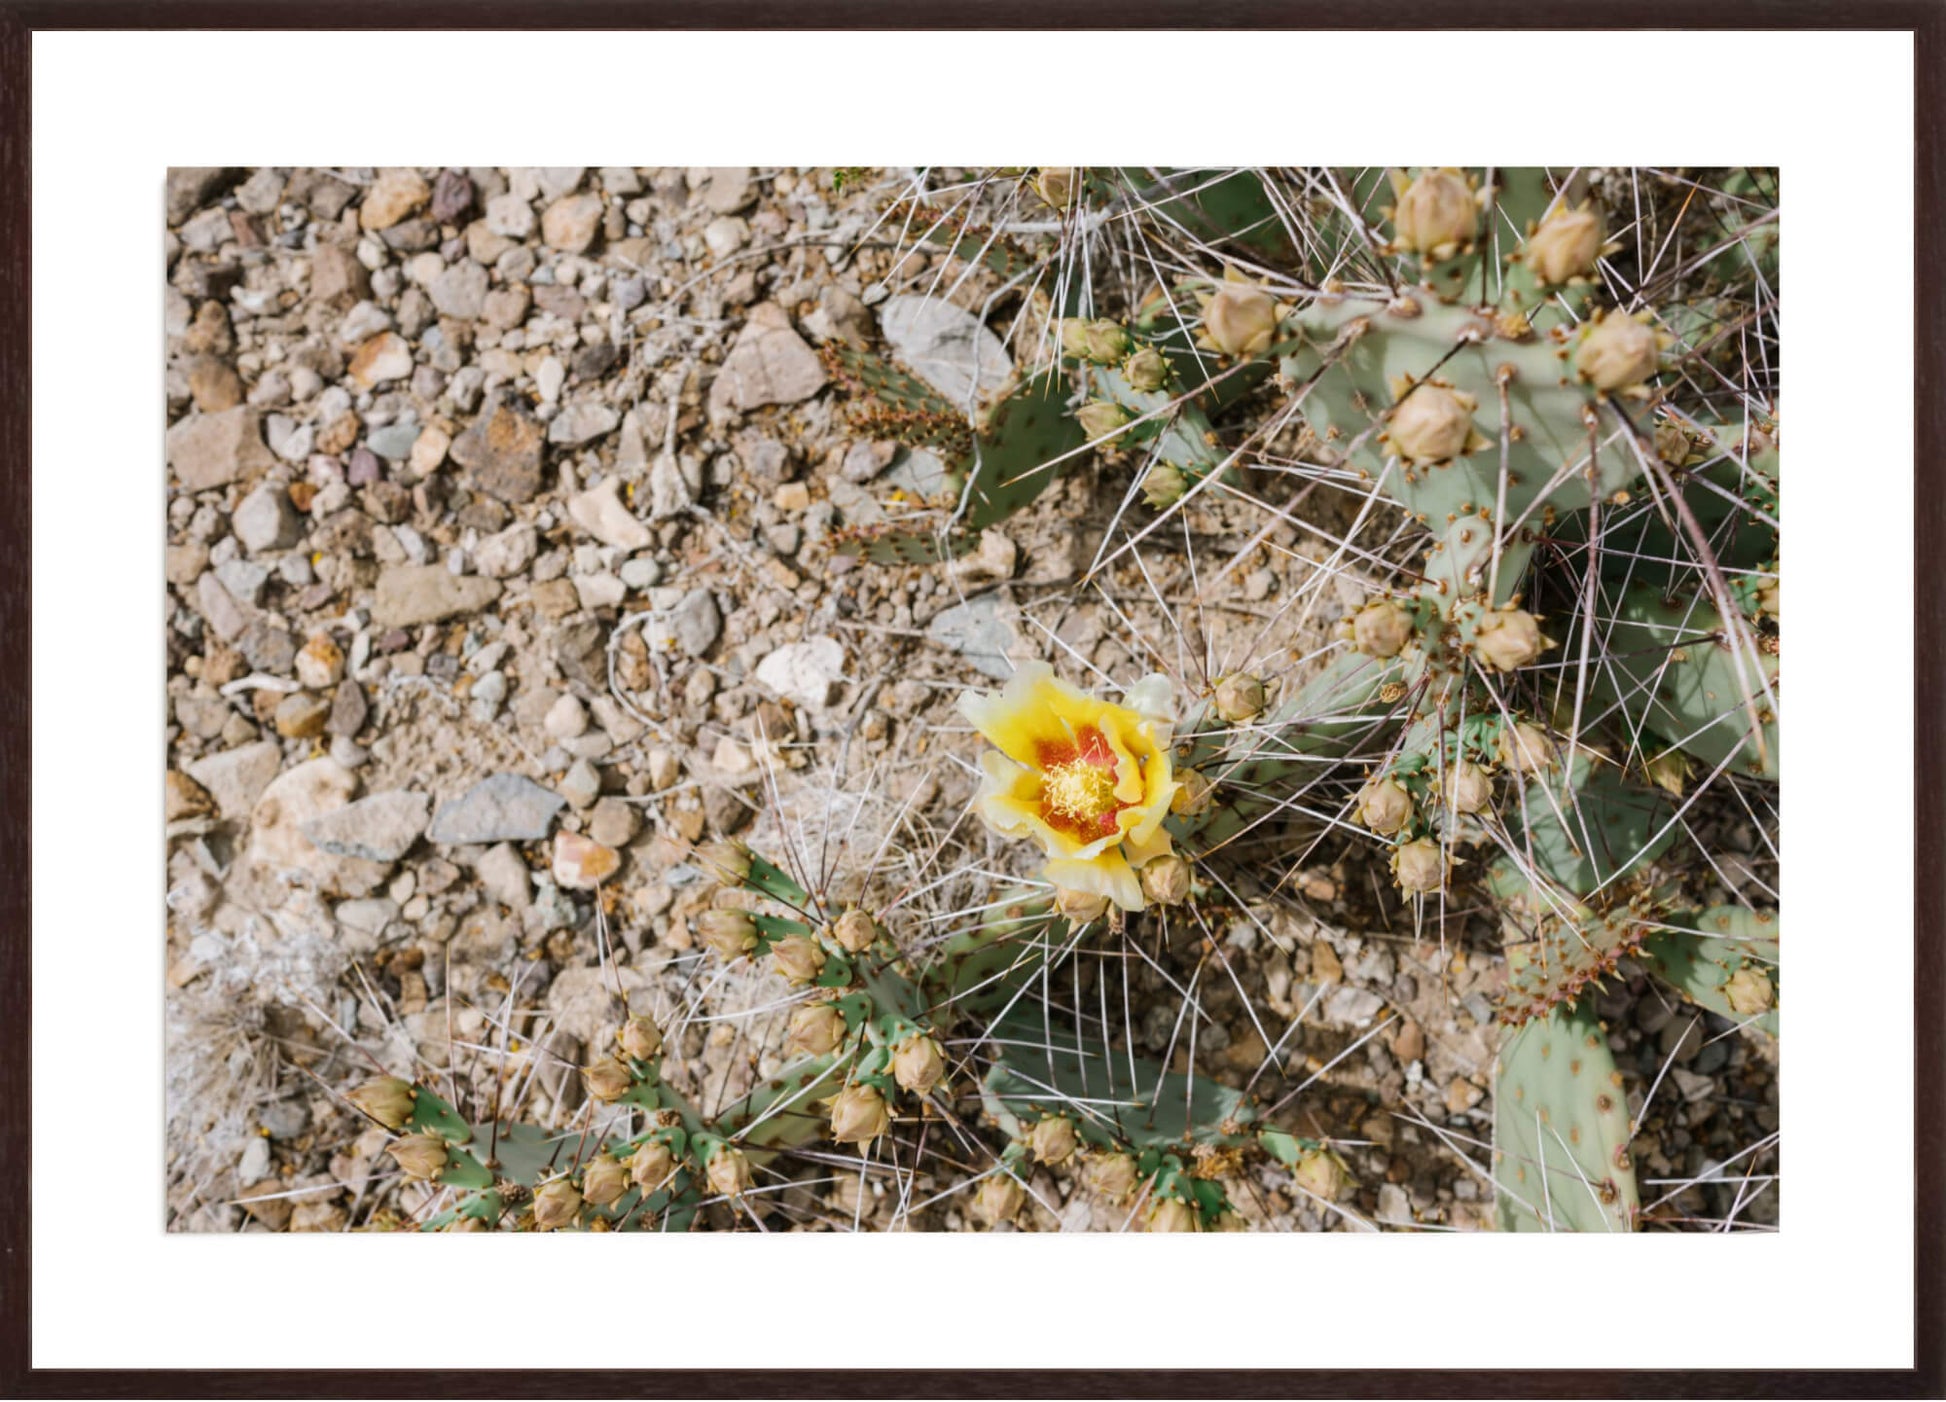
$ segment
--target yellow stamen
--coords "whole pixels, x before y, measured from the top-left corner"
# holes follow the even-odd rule
[[[1044,778],[1044,790],[1049,807],[1055,812],[1079,821],[1096,821],[1112,810],[1116,804],[1114,772],[1104,766],[1076,760],[1046,770]]]

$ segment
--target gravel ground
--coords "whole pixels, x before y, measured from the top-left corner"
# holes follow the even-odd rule
[[[910,308],[927,291],[977,313],[993,283],[940,255],[902,253],[879,220],[897,172],[606,169],[177,169],[167,183],[169,1217],[172,1230],[328,1230],[401,1224],[424,1206],[337,1093],[376,1066],[500,1086],[533,1118],[567,1124],[582,1105],[576,1066],[604,1044],[622,1003],[679,1007],[698,975],[688,921],[715,893],[687,858],[704,837],[741,835],[764,849],[887,851],[871,879],[892,896],[970,867],[1027,873],[1032,861],[963,821],[976,745],[952,702],[1030,656],[1123,682],[1163,660],[1188,683],[1248,662],[1288,685],[1365,587],[1349,573],[1296,621],[1280,607],[1323,557],[1337,507],[1311,502],[1302,528],[1214,505],[1078,586],[1112,525],[1133,469],[1111,460],[1070,476],[955,565],[887,569],[836,551],[834,527],[874,523],[925,492],[938,460],[859,433],[817,350],[836,341],[922,353]],[[1338,1143],[1358,1185],[1331,1211],[1293,1191],[1282,1170],[1249,1170],[1231,1196],[1252,1222],[1287,1229],[1491,1226],[1487,1158],[1500,932],[1462,909],[1417,922],[1362,854],[1322,844],[1222,933],[1197,1074],[1290,1090],[1289,1123]],[[1690,1177],[1776,1130],[1774,1054],[1660,999],[1637,974],[1611,986],[1601,1004],[1637,1101],[1661,1078],[1637,1151],[1647,1181]],[[756,971],[721,979],[671,1060],[704,1098],[733,1096],[777,1063],[780,981]],[[785,1226],[888,1224],[897,1214],[884,1184],[806,1155],[804,1184],[778,1198]],[[1774,1223],[1776,1192],[1693,1187],[1660,1208],[1672,1216]],[[1117,1227],[1121,1218],[1074,1184],[1050,1178],[1024,1226]],[[552,868],[550,838],[578,832],[619,853],[620,869],[593,891]],[[1199,931],[1161,939],[1137,981],[1200,962]],[[903,1225],[958,1228],[962,1201],[950,1196]],[[1168,1025],[1143,1022],[1137,1040],[1189,1066]],[[1266,1066],[1268,1048],[1303,1008],[1312,1011]]]

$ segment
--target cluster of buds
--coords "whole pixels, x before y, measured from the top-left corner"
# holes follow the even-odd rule
[[[1191,817],[1198,816],[1208,811],[1214,800],[1214,786],[1204,774],[1194,769],[1178,769],[1176,773],[1178,788],[1171,801],[1171,812],[1179,816]]]
[[[678,1164],[668,1144],[659,1138],[650,1138],[638,1146],[629,1160],[630,1180],[645,1194],[660,1188],[672,1178],[677,1170]]]
[[[1350,639],[1356,649],[1363,654],[1382,659],[1389,659],[1397,656],[1411,640],[1415,632],[1412,616],[1402,605],[1390,600],[1380,600],[1364,606],[1349,622],[1348,631]]]
[[[1089,1189],[1113,1202],[1124,1201],[1133,1192],[1138,1181],[1138,1167],[1135,1159],[1127,1153],[1113,1152],[1092,1157],[1085,1167],[1083,1181]]]
[[[606,1153],[597,1153],[583,1170],[581,1193],[587,1202],[598,1207],[608,1207],[618,1201],[631,1188],[631,1174],[628,1166]]]
[[[1584,325],[1573,364],[1581,379],[1603,393],[1641,393],[1641,387],[1656,373],[1666,339],[1643,321],[1613,308]]]
[[[1158,392],[1170,381],[1172,371],[1167,358],[1154,347],[1144,346],[1133,353],[1122,367],[1122,376],[1135,391],[1142,393]]]
[[[1276,335],[1280,320],[1280,311],[1272,295],[1265,289],[1244,279],[1232,269],[1226,275],[1226,280],[1202,303],[1202,327],[1198,343],[1227,357],[1242,359],[1253,357],[1268,349]]]
[[[448,1147],[443,1139],[435,1135],[421,1133],[400,1138],[388,1145],[387,1150],[408,1178],[423,1180],[437,1179],[446,1169],[449,1158]]]
[[[1116,365],[1129,355],[1132,343],[1126,328],[1109,319],[1066,318],[1060,324],[1060,335],[1064,351],[1081,360],[1100,365]]]
[[[626,1055],[632,1060],[644,1062],[655,1059],[661,1053],[664,1043],[664,1034],[653,1018],[643,1015],[636,1015],[630,1017],[617,1034],[618,1040]]]
[[[923,1034],[915,1034],[897,1046],[893,1053],[892,1070],[895,1081],[902,1088],[916,1095],[925,1096],[939,1083],[945,1073],[945,1056],[936,1039]]]
[[[803,986],[815,983],[823,970],[827,956],[816,940],[806,935],[792,935],[776,941],[770,950],[774,969],[794,986]]]
[[[1142,481],[1142,489],[1145,503],[1157,510],[1166,509],[1182,499],[1188,489],[1188,479],[1178,466],[1165,462],[1159,462],[1149,469]]]
[[[1142,891],[1149,904],[1177,905],[1188,899],[1192,886],[1192,871],[1189,863],[1180,856],[1172,854],[1154,858],[1137,871]]]
[[[1267,704],[1267,695],[1264,682],[1253,674],[1237,673],[1223,678],[1216,686],[1213,699],[1216,712],[1220,718],[1233,724],[1247,723],[1263,712]]]
[[[1473,242],[1479,230],[1480,209],[1478,196],[1465,177],[1454,168],[1427,169],[1402,190],[1392,214],[1397,248],[1437,259],[1447,258]]]
[[[633,1087],[635,1078],[629,1067],[614,1057],[605,1057],[581,1069],[583,1084],[588,1094],[596,1100],[606,1104],[618,1102]]]
[[[1593,274],[1597,259],[1605,252],[1603,227],[1600,214],[1585,204],[1581,208],[1569,209],[1563,204],[1531,232],[1523,249],[1518,255],[1541,284],[1550,285],[1586,280]]]
[[[739,909],[713,908],[698,914],[695,922],[697,931],[706,946],[727,961],[735,960],[754,950],[758,943],[756,928],[748,912]]]
[[[720,841],[708,844],[698,850],[697,854],[702,861],[724,885],[739,885],[748,879],[751,868],[750,852],[740,843]]]
[[[1500,757],[1509,770],[1518,774],[1544,774],[1553,762],[1553,752],[1545,732],[1538,726],[1530,722],[1522,721],[1502,729],[1498,743]]]
[[[1077,421],[1090,441],[1112,443],[1130,421],[1130,414],[1120,405],[1110,400],[1092,400],[1075,413]]]
[[[561,1176],[536,1189],[532,1206],[534,1227],[538,1230],[551,1231],[573,1226],[578,1220],[584,1201],[582,1194],[568,1178]]]
[[[1533,662],[1552,641],[1542,636],[1536,617],[1524,609],[1506,608],[1489,611],[1480,617],[1473,630],[1473,656],[1489,668],[1501,672],[1512,672]]]
[[[845,1019],[836,1006],[828,1002],[819,1001],[804,1004],[794,1009],[787,1024],[786,1049],[793,1053],[814,1056],[828,1056],[843,1043],[847,1034]]]
[[[748,1158],[741,1150],[727,1144],[720,1144],[709,1157],[705,1173],[707,1181],[712,1190],[725,1197],[737,1198],[752,1187],[754,1182]]]
[[[365,1083],[349,1092],[347,1097],[354,1106],[387,1128],[395,1131],[403,1127],[413,1115],[414,1099],[413,1087],[407,1082],[395,1076],[381,1076]]]
[[[845,911],[831,927],[831,937],[842,948],[851,954],[860,954],[869,949],[879,936],[879,928],[869,915],[860,909],[853,908]]]
[[[1444,886],[1450,859],[1438,842],[1428,837],[1420,837],[1394,848],[1391,861],[1394,875],[1401,889],[1408,894],[1427,894],[1440,891]]]
[[[1390,444],[1407,464],[1417,466],[1444,463],[1489,447],[1489,440],[1476,429],[1473,416],[1479,405],[1475,396],[1429,381],[1402,387],[1382,438]]]
[[[1028,1135],[1028,1147],[1039,1162],[1052,1165],[1065,1162],[1073,1156],[1079,1146],[1079,1140],[1074,1122],[1064,1115],[1043,1116],[1034,1125]]]
[[[1383,836],[1397,834],[1413,820],[1415,809],[1410,793],[1396,777],[1383,776],[1369,782],[1358,796],[1358,818],[1372,831]]]
[[[1026,1195],[1020,1183],[1003,1169],[984,1179],[976,1194],[973,1209],[974,1215],[994,1227],[1012,1220],[1025,1204]]]
[[[1492,792],[1491,777],[1485,769],[1470,760],[1460,759],[1448,768],[1445,781],[1446,801],[1454,812],[1469,815],[1481,812],[1489,805]]]
[[[881,1092],[869,1084],[859,1084],[843,1088],[830,1102],[831,1137],[839,1143],[851,1143],[863,1148],[885,1133],[890,1127],[889,1109]]]

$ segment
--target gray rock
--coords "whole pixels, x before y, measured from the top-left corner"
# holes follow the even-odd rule
[[[442,564],[396,565],[384,569],[379,576],[372,613],[373,621],[381,627],[410,627],[476,612],[499,597],[501,586],[495,581],[475,576],[456,576]]]
[[[369,706],[362,687],[354,680],[347,678],[339,683],[334,693],[331,710],[326,722],[326,732],[336,737],[347,738],[355,736],[363,727],[368,716]]]
[[[718,214],[734,214],[746,208],[755,198],[750,168],[731,167],[727,168],[710,168],[691,174],[692,185],[700,184],[702,198],[707,208]]]
[[[535,558],[538,542],[537,528],[529,523],[519,523],[495,535],[482,539],[474,549],[474,563],[480,574],[496,579],[510,577],[523,571]]]
[[[991,593],[973,597],[965,603],[941,611],[928,623],[927,636],[963,655],[968,663],[987,675],[1003,680],[1010,678],[1015,669],[1009,653],[1018,642],[1018,635],[1010,619],[1011,607],[1004,608],[1000,593]]]
[[[281,763],[281,748],[276,742],[267,740],[204,757],[186,766],[186,772],[216,801],[220,817],[234,820],[246,817],[258,799],[277,774]]]
[[[397,789],[369,796],[305,824],[302,831],[319,849],[338,856],[354,857],[381,862],[399,861],[424,832],[431,812],[431,796]]]
[[[529,871],[516,850],[508,843],[502,842],[488,850],[475,865],[475,872],[484,891],[496,901],[517,911],[526,909],[531,901],[531,879]]]
[[[238,506],[232,518],[232,529],[237,538],[251,553],[288,549],[296,544],[303,530],[303,523],[285,491],[271,483],[266,483],[247,495]]]
[[[613,431],[620,422],[619,412],[606,405],[585,401],[578,401],[564,407],[549,424],[547,437],[549,442],[568,447],[579,446],[600,438]]]
[[[697,588],[686,593],[671,612],[670,628],[675,640],[689,656],[698,657],[706,653],[720,636],[722,624],[721,615],[715,599],[708,589]]]
[[[594,841],[613,848],[622,848],[634,839],[640,828],[640,816],[635,807],[619,797],[599,798],[590,814],[588,834]]]
[[[255,607],[260,604],[263,590],[268,580],[269,572],[265,566],[243,559],[231,559],[215,567],[214,572],[224,588],[237,603],[246,607]]]
[[[403,461],[408,457],[422,429],[416,419],[408,417],[396,423],[374,430],[367,435],[366,442],[372,452],[391,462]]]
[[[169,225],[178,224],[233,182],[240,173],[235,167],[176,167],[169,170],[165,179],[165,212]]]
[[[432,280],[427,289],[431,301],[441,315],[460,320],[474,320],[482,315],[489,286],[489,279],[486,269],[469,259],[464,259],[445,270]]]
[[[766,405],[796,403],[811,397],[827,383],[820,359],[793,328],[787,314],[777,304],[765,302],[753,307],[748,321],[730,351],[711,390],[712,407],[746,411]]]
[[[275,460],[263,439],[258,411],[246,404],[213,414],[191,414],[170,427],[165,436],[165,455],[184,491],[197,492],[225,485],[243,476],[269,468]]]
[[[206,626],[220,641],[229,642],[237,638],[249,624],[250,618],[213,571],[206,571],[197,579],[197,602]]]
[[[426,834],[432,841],[448,845],[538,840],[547,836],[564,799],[522,775],[503,773],[489,777],[440,807]]]
[[[1377,993],[1365,988],[1341,984],[1326,996],[1320,1015],[1322,1021],[1328,1024],[1357,1027],[1368,1025],[1384,1006],[1384,999]]]
[[[1404,1188],[1394,1183],[1385,1183],[1379,1187],[1376,1220],[1387,1224],[1408,1226],[1413,1224],[1409,1198]]]
[[[909,295],[889,298],[880,309],[881,331],[899,359],[919,377],[957,405],[970,404],[1002,387],[1014,373],[1013,363],[1000,339],[975,315],[943,299]]]

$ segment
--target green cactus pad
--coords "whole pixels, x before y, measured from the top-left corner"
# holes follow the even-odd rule
[[[1496,1062],[1493,1171],[1496,1188],[1496,1218],[1501,1231],[1632,1231],[1640,1203],[1629,1146],[1631,1131],[1621,1078],[1599,1022],[1585,1008],[1557,1009],[1506,1037]]]
[[[1654,931],[1643,944],[1642,958],[1647,967],[1675,987],[1687,1000],[1745,1025],[1759,1028],[1773,1036],[1777,1034],[1778,920],[1776,911],[1723,906],[1670,917],[1671,928]],[[1738,985],[1732,983],[1746,967],[1751,971]],[[1766,988],[1770,1007],[1759,1010]]]
[[[1006,1133],[1017,1137],[1045,1114],[1064,1114],[1072,1118],[1082,1139],[1101,1147],[1146,1149],[1247,1143],[1247,1127],[1254,1114],[1240,1093],[1204,1075],[1192,1079],[1057,1025],[1050,1028],[1037,1010],[1015,1009],[1001,1018],[990,1033],[997,1060],[982,1081],[982,1103]]]

